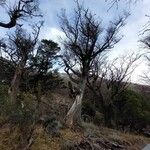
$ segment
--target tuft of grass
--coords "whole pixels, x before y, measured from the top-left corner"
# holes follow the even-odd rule
[[[33,137],[34,141],[30,149],[33,150],[59,150],[60,144],[59,146],[60,140],[60,139],[56,137],[57,138],[52,138],[52,137],[45,133],[44,129],[41,127],[37,127],[34,133]]]
[[[74,144],[72,143],[76,142],[82,138],[82,134],[80,132],[76,132],[66,128],[67,129],[64,129],[60,130],[60,136],[58,137],[52,137],[46,133],[44,132],[43,128],[40,128],[36,129],[36,130],[34,134],[35,135],[34,138],[35,140],[32,146],[31,145],[31,150],[59,150],[63,148],[61,147],[65,147],[68,143]]]
[[[7,124],[6,126],[1,128],[0,131],[0,149],[5,150],[11,150],[15,149],[13,150],[17,149],[18,145],[18,143],[21,143],[22,137],[21,139],[21,134],[18,128],[13,128],[13,130],[12,132],[10,128]]]

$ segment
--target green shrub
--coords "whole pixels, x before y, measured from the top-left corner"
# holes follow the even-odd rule
[[[22,126],[26,126],[33,123],[35,116],[34,117],[34,112],[33,112],[27,108],[22,108],[22,107],[20,104],[19,106],[13,107],[12,106],[11,112],[12,113],[10,113],[8,118],[10,123],[15,125],[19,125],[20,127]]]
[[[6,85],[1,84],[0,87],[0,116],[3,116],[8,110],[10,102],[9,103],[8,90],[8,86]]]
[[[6,85],[0,85],[0,124],[2,124],[6,121],[11,123],[12,124],[16,124],[20,126],[25,125],[32,123],[35,117],[35,108],[36,104],[32,95],[32,94],[27,93],[23,93],[17,98],[17,102],[16,105],[12,105],[10,102],[10,100],[8,94],[8,86]]]
[[[96,112],[93,122],[95,125],[100,125],[104,124],[104,115],[101,113],[97,111]]]
[[[139,130],[148,124],[149,124],[150,120],[149,118],[150,116],[150,111],[147,111],[146,108],[148,107],[148,103],[143,103],[143,99],[141,95],[138,93],[132,90],[127,90],[120,96],[122,96],[120,100],[121,100],[123,105],[122,106],[120,114],[118,111],[118,114],[117,119],[119,119],[121,124],[124,126],[129,126],[130,124],[130,129]]]
[[[85,117],[85,119],[84,118],[84,117],[83,118],[84,120],[87,118],[89,120],[93,120],[94,116],[95,116],[96,110],[93,104],[89,101],[84,101],[82,104],[82,116],[83,116],[86,116]]]
[[[19,126],[30,124],[34,121],[36,116],[35,117],[36,102],[33,96],[31,95],[33,94],[27,93],[23,93],[17,98],[17,102],[15,106],[11,106],[11,108],[9,114],[9,121],[14,124],[18,124]]]

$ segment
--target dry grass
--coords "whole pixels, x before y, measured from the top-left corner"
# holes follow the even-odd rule
[[[32,145],[31,150],[60,150],[62,146],[66,143],[73,143],[79,140],[80,138],[81,140],[82,135],[81,133],[72,131],[73,130],[68,129],[64,129],[60,130],[60,136],[58,137],[53,137],[53,138],[49,136],[49,135],[44,132],[42,128],[38,128],[35,132],[34,135],[35,135],[34,139],[35,138],[34,144]]]
[[[150,138],[147,138],[143,136],[131,133],[124,133],[117,130],[107,128],[103,127],[98,127],[94,125],[91,123],[83,123],[84,128],[85,128],[87,133],[90,134],[94,134],[99,137],[100,137],[109,141],[117,142],[124,145],[130,150],[130,149],[135,150],[141,150],[142,147],[148,143],[150,143]]]
[[[0,149],[3,150],[13,150],[17,149],[18,143],[22,142],[21,141],[21,136],[20,131],[16,128],[15,128],[11,131],[8,125],[0,129]]]
[[[150,139],[143,137],[139,135],[134,135],[132,134],[119,132],[119,131],[101,127],[98,127],[90,123],[83,123],[84,128],[84,132],[79,132],[81,131],[76,132],[72,130],[66,128],[60,130],[60,136],[58,137],[52,137],[46,133],[44,131],[42,127],[41,126],[37,126],[36,130],[34,132],[33,137],[34,141],[30,149],[33,150],[60,150],[62,146],[69,144],[71,145],[75,143],[79,143],[83,138],[85,136],[89,134],[91,135],[95,135],[103,140],[112,141],[110,142],[115,142],[115,141],[121,144],[126,145],[126,149],[139,150],[141,149],[144,144],[149,143],[150,143]],[[10,126],[4,126],[4,127],[0,129],[0,150],[13,150],[17,149],[19,143],[23,141],[20,131],[16,126],[12,132],[9,127]]]

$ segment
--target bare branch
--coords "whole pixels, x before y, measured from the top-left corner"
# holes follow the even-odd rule
[[[120,28],[125,25],[124,24],[125,20],[127,16],[123,17],[120,17],[117,21],[111,22],[106,30],[103,30],[102,26],[101,25],[101,20],[97,20],[96,15],[90,12],[89,9],[86,9],[82,6],[77,3],[77,7],[74,12],[74,16],[70,19],[67,17],[65,11],[62,11],[61,15],[59,16],[60,20],[60,26],[66,37],[62,42],[64,47],[63,62],[64,60],[65,65],[70,71],[72,73],[79,77],[79,78],[83,76],[88,76],[92,67],[93,59],[102,53],[104,53],[113,48],[114,45],[119,42],[121,38],[118,35]]]
[[[119,4],[120,2],[124,2],[125,4],[130,6],[131,4],[135,4],[139,1],[142,1],[140,0],[105,0],[109,5],[108,12],[111,8],[112,9],[115,5],[118,10]]]
[[[109,91],[113,91],[111,94],[111,99],[112,99],[118,95],[127,88],[130,84],[130,79],[132,74],[136,68],[137,66],[136,62],[141,58],[142,54],[137,54],[135,55],[134,53],[128,56],[123,56],[119,58],[115,58],[111,63],[107,64],[96,60],[93,71],[93,76],[91,76],[91,80],[89,77],[88,82],[88,87],[90,87],[90,89],[95,90],[96,93],[97,91],[97,96],[99,93],[101,97],[102,96],[104,87],[106,87],[106,91],[103,92]],[[96,87],[98,88],[95,88]]]
[[[18,20],[20,19],[24,19],[28,17],[38,16],[38,17],[43,15],[39,14],[38,13],[39,10],[38,5],[38,1],[36,0],[19,0],[17,4],[16,3],[13,7],[9,7],[8,13],[10,20],[8,23],[0,22],[0,27],[6,28],[10,28],[14,27],[17,23]]]

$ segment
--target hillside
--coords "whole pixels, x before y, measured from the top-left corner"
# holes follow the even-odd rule
[[[78,131],[71,130],[66,128],[63,128],[59,130],[59,135],[55,136],[53,136],[45,132],[42,126],[38,125],[34,131],[32,135],[32,139],[28,142],[23,139],[22,138],[21,132],[18,128],[14,127],[12,132],[9,127],[6,125],[0,128],[0,149],[3,150],[13,150],[17,149],[19,150],[23,149],[23,150],[27,149],[34,150],[111,150],[109,149],[118,150],[141,150],[146,144],[150,142],[150,139],[137,135],[135,135],[127,133],[122,133],[118,131],[106,128],[94,126],[93,124],[88,123],[84,123],[83,127],[84,127],[82,130]]]
[[[75,129],[70,129],[65,126],[64,123],[65,116],[73,101],[69,98],[67,89],[64,89],[57,92],[52,92],[42,99],[42,102],[40,107],[41,111],[41,116],[50,119],[54,117],[54,121],[52,120],[46,125],[42,122],[38,122],[37,124],[33,124],[29,126],[22,124],[21,127],[17,125],[13,125],[8,122],[1,123],[0,132],[0,149],[5,150],[46,150],[111,150],[109,149],[118,150],[120,149],[125,150],[140,150],[148,143],[150,143],[150,139],[147,138],[140,135],[127,132],[125,133],[118,131],[114,129],[110,129],[102,126],[102,125],[97,126],[90,122],[83,122],[81,128]],[[46,119],[43,120],[46,122]]]

